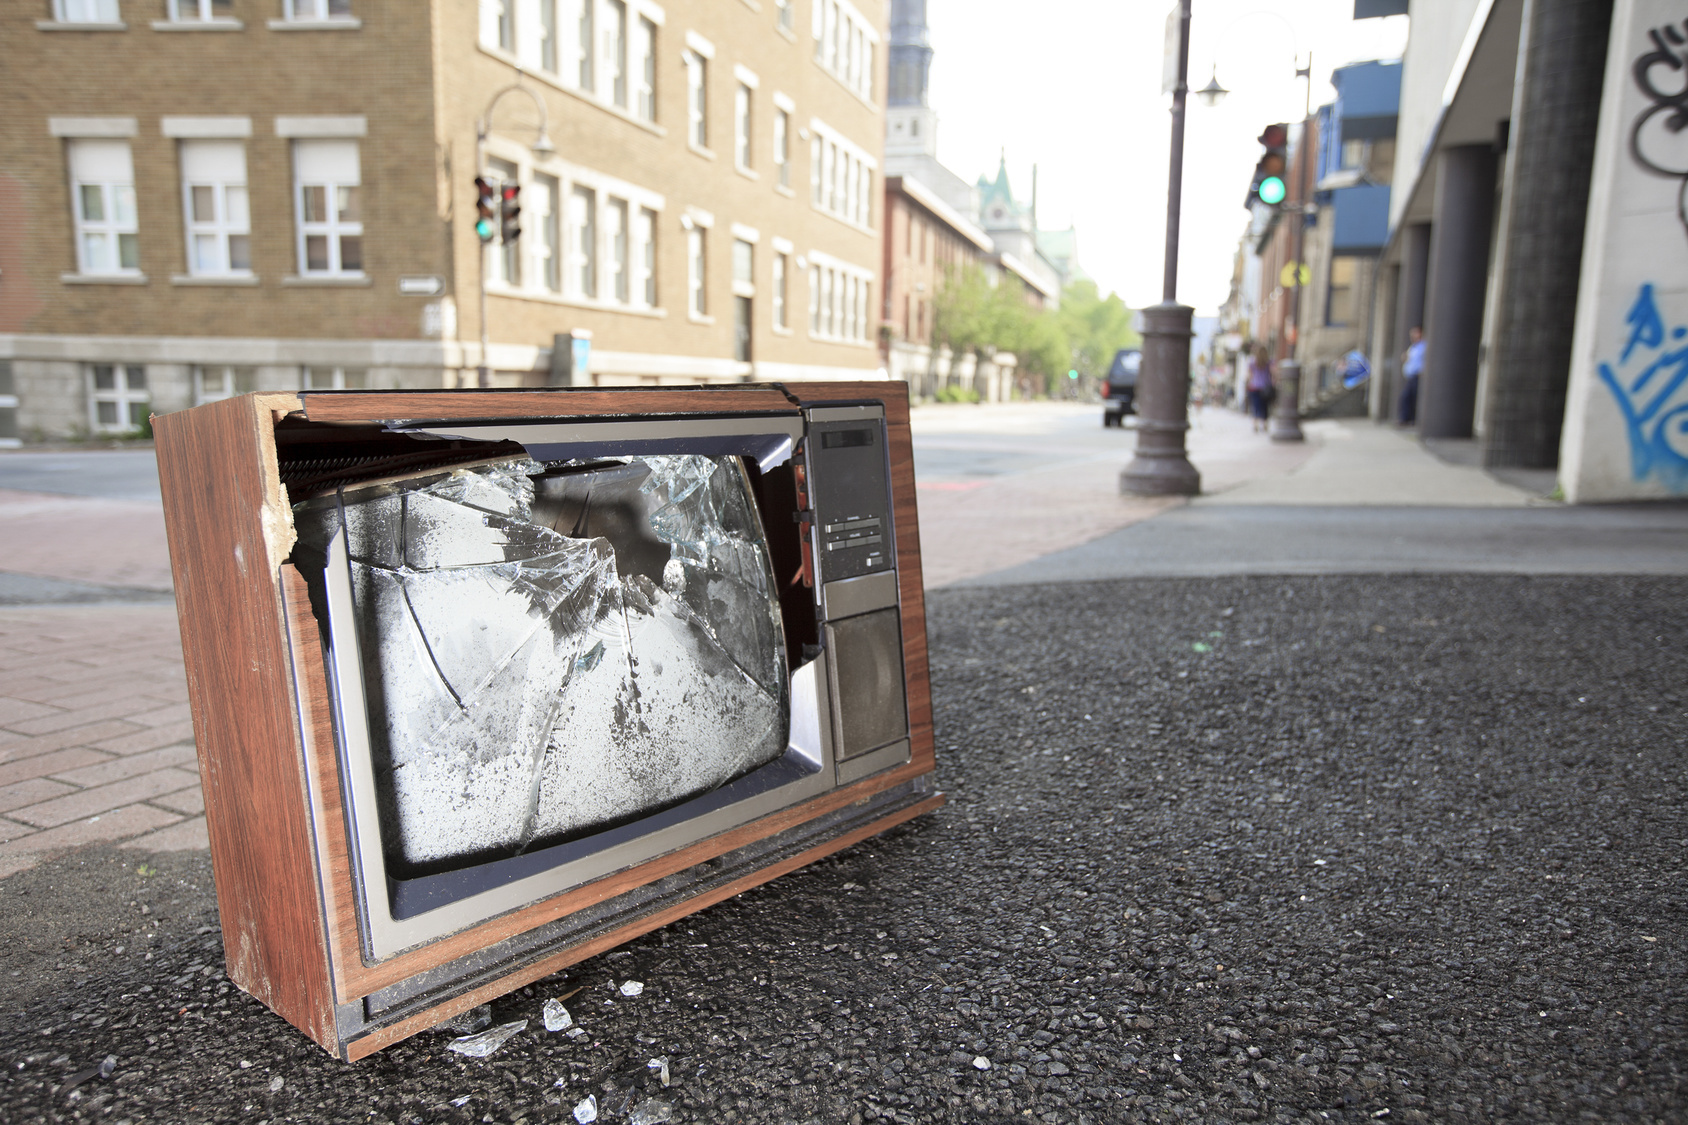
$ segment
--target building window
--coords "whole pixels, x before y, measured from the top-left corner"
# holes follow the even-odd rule
[[[634,111],[640,118],[653,123],[656,119],[656,26],[650,19],[639,17],[633,45],[633,70],[637,84],[637,104]]]
[[[1354,256],[1334,256],[1331,261],[1327,299],[1327,312],[1326,323],[1334,327],[1354,323],[1356,308],[1356,280],[1358,276],[1360,259]]]
[[[707,76],[708,60],[695,51],[688,51],[686,59],[688,86],[689,135],[690,143],[699,148],[708,148],[707,117]]]
[[[754,248],[752,243],[743,239],[734,239],[732,251],[732,272],[734,284],[749,285],[754,284]]]
[[[517,0],[479,0],[479,37],[482,46],[514,52],[515,43],[513,9]]]
[[[194,402],[198,404],[217,401],[244,394],[252,393],[257,390],[256,371],[249,367],[217,366],[196,366],[192,367]]]
[[[595,90],[594,55],[593,50],[596,0],[578,0],[577,83],[580,90],[589,91]]]
[[[706,232],[698,227],[688,231],[688,310],[693,317],[703,317],[707,315],[706,289]]]
[[[789,157],[790,115],[786,110],[780,109],[775,112],[773,127],[773,160],[777,170],[777,181],[780,187],[790,188],[790,161]]]
[[[15,448],[21,444],[17,420],[18,409],[20,404],[14,379],[12,360],[0,360],[0,448]]]
[[[657,306],[656,253],[656,214],[651,208],[639,208],[635,238],[638,248],[638,276],[635,290],[640,296],[640,305],[651,309]]]
[[[753,298],[742,295],[735,295],[733,299],[734,307],[734,360],[741,362],[750,362],[752,358],[752,334]]]
[[[811,141],[811,182],[813,206],[851,224],[866,227],[870,224],[873,175],[869,157],[822,126],[818,126]]]
[[[815,41],[815,62],[862,98],[871,100],[875,34],[866,18],[850,4],[841,0],[813,0],[812,30]]]
[[[556,74],[558,69],[557,22],[557,0],[538,0],[537,26],[535,33],[538,60],[541,67],[545,72]],[[506,4],[512,0],[505,0]]]
[[[794,27],[794,12],[795,0],[776,0],[776,6],[778,10],[778,26],[784,30],[792,31]]]
[[[591,188],[576,186],[570,192],[568,203],[567,228],[567,244],[569,255],[568,277],[573,296],[591,301],[598,297],[597,278],[597,249],[596,194]]]
[[[203,22],[229,19],[233,0],[170,0],[168,7],[168,18],[174,22]]]
[[[250,273],[249,217],[244,144],[238,141],[183,141],[180,148],[187,238],[188,273],[196,276],[241,275]]]
[[[294,144],[300,273],[315,275],[361,275],[363,270],[361,205],[361,176],[358,142],[346,140],[301,140]]]
[[[625,109],[628,105],[627,48],[628,22],[628,12],[624,0],[609,0],[610,23],[608,45],[612,100],[615,105]]]
[[[326,367],[312,366],[303,369],[301,377],[302,390],[357,390],[366,389],[367,377],[365,370],[339,367]]]
[[[103,275],[138,274],[138,232],[131,150],[126,140],[71,140],[68,145],[77,238],[78,266],[81,273]]]
[[[858,267],[824,261],[811,267],[810,320],[810,334],[823,339],[859,342],[867,341],[868,310],[871,306],[871,279],[869,274]],[[907,329],[907,314],[905,310],[905,333]]]
[[[118,0],[54,0],[54,14],[57,21],[68,23],[119,23],[120,19]]]
[[[751,117],[752,95],[750,86],[740,83],[735,94],[735,163],[741,169],[751,168]]]
[[[150,398],[145,367],[139,365],[91,364],[89,368],[91,419],[92,427],[96,432],[121,433],[146,430],[149,426]]]
[[[818,208],[822,206],[822,160],[823,142],[818,134],[811,137],[810,150],[811,196],[812,205]]]
[[[783,329],[788,328],[787,299],[787,280],[789,265],[789,256],[785,253],[775,253],[772,262],[772,281],[771,288],[773,326]]]
[[[1368,142],[1362,138],[1358,140],[1346,140],[1342,142],[1340,153],[1341,169],[1345,170],[1361,168],[1364,164],[1367,151]]]
[[[610,299],[620,304],[627,304],[629,300],[629,232],[628,228],[629,205],[626,200],[609,197],[604,214],[609,255]]]
[[[311,21],[351,18],[351,0],[285,0],[284,9],[286,19],[296,21]]]
[[[524,209],[529,227],[533,232],[531,243],[533,259],[533,276],[546,290],[556,293],[562,290],[561,263],[559,252],[560,225],[557,205],[559,182],[557,178],[549,175],[537,175],[525,193],[528,197]]]

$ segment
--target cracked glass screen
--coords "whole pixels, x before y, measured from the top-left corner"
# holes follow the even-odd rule
[[[424,873],[551,843],[641,816],[702,793],[782,756],[789,738],[789,675],[769,553],[744,469],[738,458],[673,455],[547,466],[520,459],[353,490],[295,506],[301,544],[319,553],[345,521],[387,860],[403,873]]]

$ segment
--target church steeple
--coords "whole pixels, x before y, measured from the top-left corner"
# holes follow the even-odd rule
[[[933,51],[929,44],[929,35],[926,17],[926,0],[892,0],[888,106],[927,106],[929,69]]]

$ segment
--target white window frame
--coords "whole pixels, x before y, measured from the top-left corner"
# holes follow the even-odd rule
[[[633,244],[636,257],[635,268],[634,307],[652,309],[659,307],[657,284],[657,263],[658,215],[654,209],[642,206],[636,212]]]
[[[794,12],[795,0],[775,0],[775,4],[778,11],[778,27],[784,31],[789,32],[794,31],[795,19]]]
[[[523,217],[525,224],[523,241],[529,246],[530,261],[527,273],[531,286],[553,294],[560,294],[564,291],[562,237],[562,178],[546,172],[535,172],[524,190]]]
[[[631,305],[631,264],[633,207],[627,199],[608,194],[600,208],[600,218],[607,255],[603,259],[607,276],[600,281],[607,295],[604,299],[619,306]]]
[[[68,24],[109,25],[121,23],[121,10],[119,0],[54,0],[53,11],[55,22]]]
[[[226,23],[233,22],[232,11],[232,0],[169,0],[167,7],[168,22],[189,24]],[[220,16],[215,10],[220,7],[225,10]]]
[[[749,84],[739,81],[735,91],[734,118],[735,122],[734,157],[736,168],[741,171],[752,171],[753,101],[753,90]]]
[[[572,66],[566,79],[579,90],[595,94],[597,90],[598,69],[595,54],[597,20],[596,15],[597,0],[573,0],[577,5],[577,20],[571,55]]]
[[[776,248],[772,256],[770,293],[771,301],[772,326],[778,331],[789,331],[788,290],[790,267],[790,256],[788,252]]]
[[[863,101],[872,104],[874,96],[873,77],[875,49],[880,38],[871,21],[847,0],[812,0],[812,35],[815,45],[814,62]]]
[[[79,273],[90,276],[142,277],[138,256],[138,215],[135,189],[132,182],[85,181],[76,173],[74,153],[66,151],[71,164],[72,213],[76,232],[76,253]],[[110,266],[94,262],[88,251],[88,241],[91,236],[107,239],[112,252]],[[86,203],[89,188],[97,192],[100,200],[100,217],[88,218]],[[128,146],[128,141],[100,141],[72,139],[70,144],[89,143],[120,143]],[[132,252],[133,264],[123,265],[125,240]],[[131,148],[131,181],[133,177]]]
[[[296,211],[296,241],[298,273],[302,277],[330,277],[359,278],[367,276],[362,266],[364,225],[361,219],[345,220],[340,218],[339,192],[343,190],[358,191],[358,211],[361,216],[361,143],[359,147],[360,172],[358,184],[331,182],[319,185],[306,183],[299,174],[298,145],[314,143],[312,139],[301,138],[294,141],[294,203]],[[306,191],[308,187],[322,187],[327,218],[306,220]],[[326,237],[328,267],[322,269],[310,269],[308,254],[308,240],[314,236]],[[352,237],[359,239],[359,266],[354,269],[344,269],[342,239]]]
[[[878,163],[870,154],[818,119],[811,119],[811,206],[860,230],[871,231],[873,177]]]
[[[598,242],[598,191],[586,185],[571,184],[566,197],[564,216],[565,276],[565,293],[577,299],[595,303],[599,301],[601,278]]]
[[[86,385],[89,397],[89,417],[91,431],[98,433],[132,433],[144,429],[147,424],[146,412],[150,407],[150,383],[144,364],[92,363],[86,365]],[[111,422],[100,419],[100,405],[112,405],[114,418]],[[106,388],[99,388],[99,374],[103,369],[111,375],[113,386]],[[138,419],[136,407],[140,408]]]
[[[657,118],[656,99],[657,65],[657,24],[646,15],[641,12],[633,25],[634,44],[631,50],[632,59],[637,61],[638,65],[635,81],[636,98],[630,108],[636,117],[654,124]]]
[[[499,214],[495,216],[496,229],[500,232],[498,237],[486,243],[485,248],[491,255],[487,276],[489,280],[511,287],[521,287],[526,277],[524,266],[522,240],[518,239],[515,244],[502,241],[502,219],[501,215],[502,189],[508,182],[522,186],[521,170],[515,162],[490,158],[482,174],[492,186]]]
[[[249,366],[213,365],[192,365],[191,370],[195,405],[222,400],[253,392],[258,389],[257,369]]]
[[[687,308],[689,316],[695,320],[706,320],[708,316],[707,285],[707,265],[708,261],[707,232],[702,226],[694,225],[687,232],[687,267],[688,289]]]
[[[821,341],[866,346],[871,344],[868,328],[874,280],[872,271],[818,251],[810,251],[810,337]]]
[[[242,175],[239,182],[227,181],[200,183],[191,180],[186,168],[187,145],[204,142],[182,141],[179,162],[181,169],[188,275],[198,277],[253,277],[250,256],[250,204],[246,175]],[[203,265],[196,248],[201,238],[210,238],[217,249],[217,262],[210,266]],[[195,193],[202,188],[210,193],[213,213],[209,220],[198,218]],[[236,250],[235,239],[245,239],[245,266],[235,266]],[[244,145],[237,141],[215,143],[241,144],[243,169],[245,165]],[[238,207],[230,206],[233,199],[239,199]]]
[[[283,0],[283,19],[287,22],[321,23],[326,22],[347,22],[355,19],[352,9],[352,0]]]
[[[791,114],[789,110],[778,105],[775,110],[773,125],[772,158],[777,173],[776,180],[779,187],[789,189],[791,185],[790,139],[791,133]]]
[[[605,0],[608,19],[604,38],[607,85],[611,104],[623,110],[629,109],[629,43],[631,15],[626,0]]]
[[[709,59],[694,49],[688,49],[684,59],[687,73],[687,98],[688,114],[687,139],[692,148],[708,151],[708,81]]]

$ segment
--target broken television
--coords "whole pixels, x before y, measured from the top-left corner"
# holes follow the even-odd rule
[[[364,959],[375,962],[909,761],[909,731],[883,407],[876,404],[812,407],[778,416],[388,426],[353,457],[343,440],[327,455],[278,431],[279,470],[293,502],[298,564],[322,629]]]

